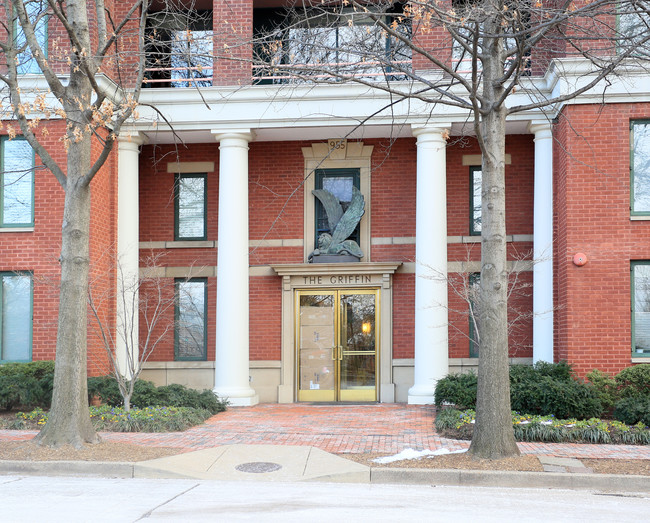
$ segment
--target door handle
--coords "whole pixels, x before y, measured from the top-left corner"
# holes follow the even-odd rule
[[[333,347],[331,348],[332,352],[332,361],[336,361],[337,359],[337,351],[338,347]]]

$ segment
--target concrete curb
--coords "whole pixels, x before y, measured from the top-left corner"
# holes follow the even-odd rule
[[[650,493],[650,476],[557,473],[539,472],[458,470],[394,468],[371,468],[369,480],[353,473],[349,478],[342,477],[330,478],[330,481],[381,484],[396,484],[497,487],[508,488],[530,488],[584,490],[594,490],[616,493]],[[140,473],[136,473],[139,463],[117,462],[49,461],[38,462],[18,461],[0,461],[0,475],[59,476],[71,476],[121,478],[148,477]],[[156,478],[177,478],[186,476],[168,471],[157,470]],[[315,481],[328,481],[326,476]]]
[[[650,492],[650,476],[619,475],[603,474],[581,474],[542,472],[459,470],[427,469],[371,468],[371,483],[382,484],[429,484],[455,486],[471,486],[513,488],[547,488],[577,490],[594,490],[625,493],[636,492]]]
[[[135,463],[125,462],[68,461],[0,461],[0,475],[19,475],[42,476],[73,476],[92,477],[115,478],[133,478]]]

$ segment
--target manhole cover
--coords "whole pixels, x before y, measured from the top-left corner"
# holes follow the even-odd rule
[[[273,472],[278,470],[282,468],[280,464],[269,462],[247,462],[239,465],[235,467],[238,471],[242,472],[251,473],[262,473]]]

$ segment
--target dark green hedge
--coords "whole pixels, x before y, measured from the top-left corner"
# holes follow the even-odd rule
[[[554,364],[539,362],[533,366],[516,365],[510,366],[511,407],[521,413],[552,415],[557,417],[586,419],[597,416],[602,412],[602,405],[597,394],[590,385],[573,379],[570,366],[565,362]],[[451,404],[461,409],[476,408],[476,386],[477,378],[473,373],[462,375],[450,375],[438,381],[435,391],[436,405]]]
[[[156,406],[179,407],[188,407],[207,410],[213,414],[224,411],[228,402],[218,398],[211,390],[198,391],[181,385],[175,384],[157,387],[151,381],[139,380],[135,384],[131,404],[138,407]],[[122,406],[122,400],[116,380],[109,376],[88,378],[88,389],[89,399],[97,395],[103,403],[113,406]]]

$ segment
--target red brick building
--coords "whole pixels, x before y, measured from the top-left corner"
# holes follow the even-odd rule
[[[317,85],[260,82],[251,66],[251,37],[276,4],[249,0],[213,1],[201,6],[201,23],[183,30],[214,42],[216,58],[192,73],[171,67],[154,70],[141,97],[140,115],[122,135],[106,165],[92,183],[93,209],[91,232],[94,285],[109,290],[118,286],[118,274],[107,253],[116,251],[125,274],[148,273],[176,283],[176,305],[167,314],[171,331],[145,362],[143,376],[160,384],[179,383],[214,389],[234,404],[249,405],[259,402],[330,401],[432,402],[435,381],[448,373],[475,369],[479,355],[468,307],[480,272],[480,152],[476,140],[466,133],[467,112],[449,106],[430,110],[415,100],[378,111],[391,102],[390,95],[355,84]],[[650,356],[650,308],[645,306],[650,272],[650,168],[644,164],[650,141],[650,87],[646,73],[630,73],[636,88],[619,79],[610,86],[605,97],[591,92],[564,105],[519,114],[508,121],[506,144],[506,235],[514,289],[510,301],[510,356],[513,363],[568,360],[581,376],[595,367],[612,373]],[[19,138],[1,138],[4,172],[0,213],[0,274],[2,281],[0,362],[54,358],[57,303],[56,285],[63,193],[52,174],[42,169]],[[359,261],[309,263],[327,218],[312,190],[329,189],[347,209],[355,186],[364,198],[365,210],[354,237],[363,254]],[[108,362],[98,339],[89,338],[89,372],[104,373]],[[531,85],[550,95],[558,80],[550,69],[534,67]],[[65,158],[58,143],[64,124],[49,121],[51,150]],[[28,162],[32,175],[13,181],[11,173]],[[112,319],[120,307],[112,301],[103,311]],[[412,68],[427,69],[421,57],[413,57]],[[146,267],[149,255],[156,255],[157,267]],[[172,130],[149,106],[164,115]],[[50,42],[58,32],[51,22]]]

